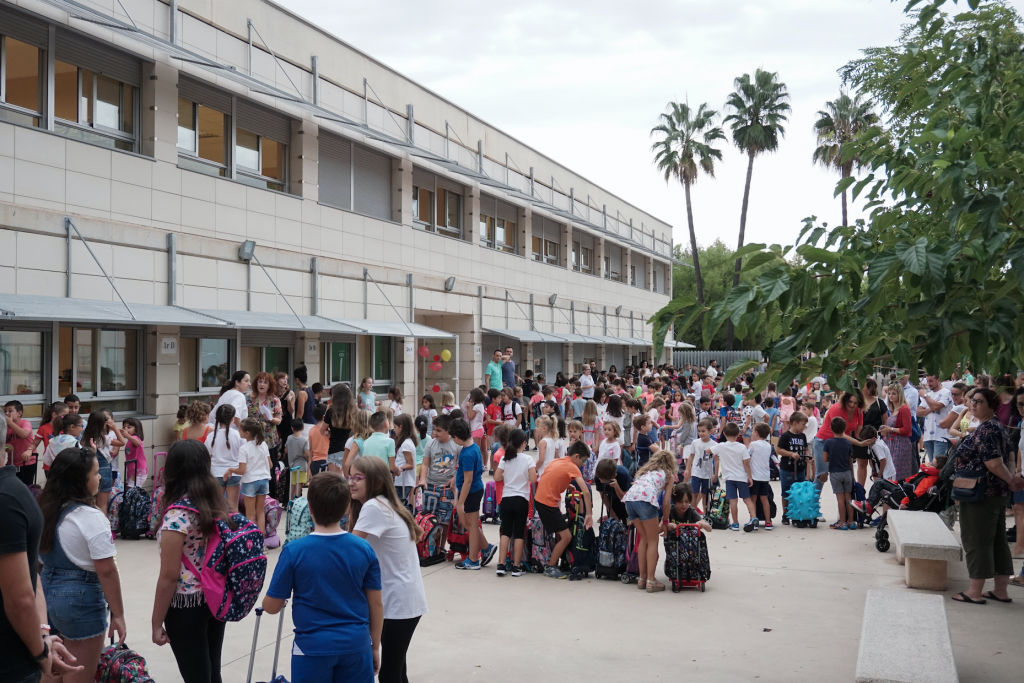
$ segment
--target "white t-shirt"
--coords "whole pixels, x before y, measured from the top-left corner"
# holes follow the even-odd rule
[[[208,433],[205,443],[211,456],[211,473],[218,478],[222,478],[226,471],[237,466],[239,462],[240,450],[242,443],[237,430],[233,429],[225,430],[222,426]]]
[[[598,462],[603,459],[610,459],[615,461],[617,465],[621,463],[621,445],[616,441],[610,443],[605,439],[600,442],[598,454]]]
[[[923,437],[925,441],[940,441],[949,437],[948,429],[944,429],[939,426],[940,422],[948,415],[953,406],[953,402],[951,394],[947,389],[943,388],[938,391],[929,391],[926,395],[929,399],[939,402],[943,404],[943,408],[936,412],[931,412],[926,415],[924,421],[924,430]]]
[[[409,619],[421,616],[428,612],[416,544],[412,538],[407,524],[381,495],[365,502],[362,507],[354,530],[364,532],[377,557],[380,568],[385,619]]]
[[[432,431],[433,420],[437,417],[437,411],[434,409],[422,409],[419,411],[419,415],[425,417],[427,421],[427,434],[430,435]]]
[[[413,469],[405,470],[400,475],[396,476],[394,482],[395,486],[416,486],[416,472],[415,465],[416,447],[411,439],[406,439],[396,452],[396,466],[400,467],[409,464],[413,465]]]
[[[589,399],[593,399],[595,390],[595,382],[592,375],[582,374],[579,380],[579,384],[582,390],[582,398],[589,400]]]
[[[652,425],[656,428],[658,427],[658,421],[660,417],[660,411],[656,408],[652,408],[647,411],[647,414],[650,420]]]
[[[397,416],[403,413],[402,405],[396,401],[392,401],[389,406],[393,413],[393,416]]]
[[[819,422],[817,418],[812,415],[808,417],[807,426],[803,433],[810,435],[808,440],[810,444],[817,432],[819,427]]]
[[[541,441],[545,446],[545,457],[544,462],[539,464],[537,469],[538,477],[543,474],[543,472],[548,464],[553,460],[560,456],[558,452],[558,442],[561,440],[556,440],[550,437],[546,437]]]
[[[483,429],[483,423],[485,415],[485,409],[484,404],[481,403],[470,406],[468,412],[471,416],[470,425],[472,431],[477,431]]]
[[[709,439],[705,442],[698,439],[683,448],[684,461],[688,462],[689,458],[692,453],[695,457],[690,475],[703,479],[709,480],[713,478],[714,472],[714,453],[712,449],[715,443]]]
[[[522,413],[522,405],[517,401],[514,400],[506,404],[502,404],[502,409],[503,421],[510,426],[516,425],[519,421],[519,417]]]
[[[248,409],[245,395],[234,389],[230,389],[220,396],[209,416],[208,423],[212,425],[215,424],[217,409],[222,405],[227,404],[235,408],[235,413],[234,417],[240,420],[245,419],[248,415]]]
[[[497,467],[503,471],[503,480],[504,484],[502,497],[516,496],[529,500],[530,494],[529,469],[535,465],[531,457],[521,453],[511,460],[503,457]]]
[[[727,441],[716,443],[711,447],[712,453],[719,456],[721,476],[725,481],[747,481],[747,474],[742,462],[750,459],[749,452],[741,441],[732,442]]]
[[[116,556],[116,549],[111,537],[111,530],[108,517],[97,508],[90,506],[81,506],[68,513],[57,529],[61,547],[70,561],[83,570],[92,572],[96,571],[94,561]]]
[[[243,441],[239,451],[239,462],[246,462],[246,470],[242,477],[242,484],[271,479],[271,474],[268,463],[269,449],[265,442],[257,445],[255,441]]]
[[[917,410],[919,402],[919,392],[909,381],[903,388],[905,399],[913,417],[917,418]]]
[[[710,366],[706,370],[706,374],[712,379],[716,378],[718,374],[717,368]]]
[[[759,423],[766,422],[767,413],[761,405],[757,405],[753,407],[751,424],[754,425]]]
[[[894,462],[889,449],[883,439],[878,438],[869,450],[877,457],[880,463],[884,460],[884,466],[882,478],[888,480],[893,481],[897,478],[897,473]]]
[[[604,417],[604,424],[611,422],[618,424],[620,428],[620,431],[617,440],[620,445],[624,444],[624,421],[629,418],[624,411],[623,414],[618,417],[616,417],[606,413]]]
[[[758,481],[770,481],[770,463],[772,455],[770,442],[763,440],[752,441],[748,450],[750,458],[751,474],[753,480]]]

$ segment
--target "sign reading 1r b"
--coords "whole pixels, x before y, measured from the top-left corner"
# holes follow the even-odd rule
[[[177,351],[177,338],[171,337],[163,337],[161,340],[161,355],[176,355]]]

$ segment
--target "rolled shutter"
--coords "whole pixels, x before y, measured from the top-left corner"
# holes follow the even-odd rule
[[[231,94],[202,81],[188,77],[183,74],[179,76],[178,91],[180,97],[226,114],[231,114]]]
[[[95,72],[136,87],[141,86],[141,59],[112,47],[58,26],[56,33],[56,59]]]
[[[320,342],[331,343],[356,343],[357,336],[353,334],[321,333],[320,332],[319,339]]]
[[[296,331],[263,330],[242,330],[242,347],[294,347],[296,342]]]
[[[266,137],[284,144],[289,144],[291,137],[291,120],[288,116],[258,105],[250,101],[239,98],[236,104],[236,123],[238,127],[255,134]]]
[[[496,209],[497,213],[497,217],[511,222],[518,223],[519,217],[519,212],[517,207],[511,204],[498,200]]]
[[[436,176],[437,187],[464,196],[465,192],[464,186],[441,176]]]
[[[0,3],[0,33],[43,49],[47,49],[48,39],[48,26],[46,22],[37,19],[21,12],[8,8],[7,3]]]
[[[497,206],[498,202],[496,198],[486,195],[481,195],[480,202],[480,211],[481,215],[493,217],[497,217]]]
[[[390,157],[356,144],[353,155],[354,185],[354,210],[358,213],[390,221],[392,217],[391,204],[391,161]]]
[[[179,329],[179,336],[185,338],[213,338],[224,339],[222,338],[234,339],[236,334],[234,329],[227,330],[218,328],[181,326]]]
[[[342,138],[328,134],[321,129],[319,136],[319,201],[349,211],[352,207],[352,174],[351,155],[352,143]]]
[[[413,185],[433,191],[435,186],[435,174],[420,168],[414,166],[413,171]]]

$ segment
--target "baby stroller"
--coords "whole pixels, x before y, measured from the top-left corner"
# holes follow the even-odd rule
[[[908,510],[932,512],[940,515],[947,526],[951,526],[952,522],[946,514],[954,511],[954,504],[951,497],[952,478],[945,476],[945,470],[939,476],[938,482],[926,493],[919,497],[914,494],[915,487],[927,473],[921,472],[898,483],[898,489],[883,491],[880,503],[892,509],[899,509],[901,504],[906,503]],[[881,512],[875,534],[876,548],[879,552],[887,552],[890,547],[889,534],[887,528],[887,512]]]

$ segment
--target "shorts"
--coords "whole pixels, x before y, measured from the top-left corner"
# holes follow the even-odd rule
[[[780,486],[782,498],[784,502],[787,500],[787,495],[792,485],[797,482],[801,482],[806,480],[806,470],[801,470],[794,472],[780,470]]]
[[[933,440],[924,442],[925,451],[928,457],[929,461],[933,461],[936,457],[947,454],[949,446],[949,442],[945,440]]]
[[[98,455],[97,459],[99,463],[100,482],[99,493],[110,493],[113,485],[113,475],[110,463],[102,455]]]
[[[1024,490],[1020,491],[1012,493],[1012,504],[1024,504]]]
[[[824,461],[824,448],[825,440],[823,439],[813,438],[813,452],[816,469],[816,477],[829,472],[829,463]]]
[[[291,485],[306,484],[308,475],[306,470],[292,470],[290,473],[290,481]]]
[[[484,433],[485,433],[483,428],[479,428],[481,429],[473,430],[472,433],[472,438],[476,439],[480,439],[484,437]]]
[[[232,488],[241,486],[241,475],[234,475],[230,477],[225,481],[222,475],[216,478],[222,488]]]
[[[367,648],[361,652],[324,656],[315,656],[303,655],[293,644],[291,667],[291,679],[297,683],[305,683],[313,681],[317,683],[374,683],[374,673],[372,649]]]
[[[734,500],[738,498],[746,499],[750,497],[750,489],[746,481],[726,481],[726,500]]]
[[[311,463],[310,468],[311,476],[321,473],[327,470],[328,461],[326,460],[315,460]]]
[[[541,503],[535,499],[534,506],[536,512],[542,523],[545,530],[548,534],[557,534],[568,529],[567,521],[564,515],[558,507],[552,507]]]
[[[51,626],[64,638],[71,640],[82,640],[104,635],[108,626],[107,616],[108,609],[103,590],[95,573],[77,569],[53,569],[44,567],[40,573],[40,578],[44,589],[48,616]]]
[[[844,493],[852,493],[853,489],[853,476],[852,471],[845,471],[843,472],[834,472],[830,473],[830,479],[833,492],[837,494]]]
[[[334,453],[329,453],[327,456],[327,462],[335,465],[339,467],[339,468],[343,466],[345,455],[345,451],[342,451]]]
[[[770,481],[762,481],[754,480],[753,484],[750,488],[750,493],[752,497],[763,496],[769,496],[771,493]]]
[[[474,492],[471,491],[468,495],[464,504],[464,509],[467,514],[479,513],[484,491],[483,487],[479,490]]]
[[[693,475],[690,480],[690,484],[693,490],[694,495],[699,495],[703,493],[710,493],[710,479],[701,478]]]
[[[625,504],[627,515],[630,521],[647,521],[653,519],[658,519],[660,512],[658,507],[646,501],[626,501]]]
[[[255,497],[261,495],[265,496],[269,494],[269,479],[263,479],[241,484],[241,495],[245,497]]]
[[[515,540],[524,540],[530,501],[520,496],[506,496],[501,499],[500,510],[500,536],[509,537]]]
[[[454,491],[444,485],[435,485],[427,484],[424,489],[423,508],[423,513],[431,513],[435,514],[440,524],[445,525],[451,522],[452,516]]]
[[[751,428],[742,433],[742,438],[748,439],[752,438],[753,429]]]

